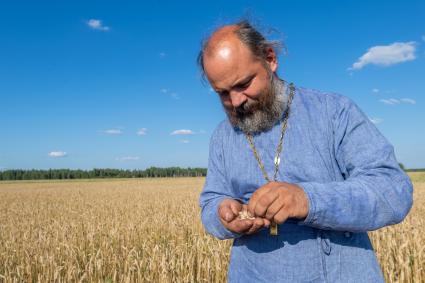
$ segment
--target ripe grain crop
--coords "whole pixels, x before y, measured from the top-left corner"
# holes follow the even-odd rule
[[[0,182],[0,282],[225,282],[231,241],[219,241],[206,234],[201,224],[198,198],[205,178],[165,178],[161,179],[121,179],[99,180]],[[425,173],[411,173],[415,188],[415,202],[412,211],[403,223],[378,230],[370,233],[377,255],[388,282],[423,282],[425,275],[425,227],[424,223],[425,209]]]

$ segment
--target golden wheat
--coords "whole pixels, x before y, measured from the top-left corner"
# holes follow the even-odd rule
[[[218,241],[205,233],[200,221],[200,210],[198,206],[198,197],[205,178],[172,178],[166,179],[96,180],[18,182],[0,182],[0,282],[136,282],[225,282],[231,241]],[[402,224],[384,228],[370,233],[375,249],[388,282],[421,282],[425,277],[425,230],[424,226],[425,206],[425,174],[418,173],[410,175],[415,182],[415,202],[412,211]]]

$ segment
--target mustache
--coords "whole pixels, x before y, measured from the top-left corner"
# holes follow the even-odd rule
[[[258,100],[260,101],[254,100],[248,100],[243,103],[237,107],[233,107],[233,106],[226,109],[226,112],[233,117],[238,119],[242,119],[246,117],[250,116],[256,112],[264,108],[264,101]]]
[[[262,104],[261,101],[257,101],[253,100],[250,101],[248,100],[244,102],[244,103],[237,107],[231,107],[227,108],[227,112],[234,117],[241,118],[248,116],[261,109]]]

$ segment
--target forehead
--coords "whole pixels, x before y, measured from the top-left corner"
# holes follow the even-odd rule
[[[227,41],[213,47],[212,50],[205,51],[204,60],[204,69],[209,81],[214,88],[227,89],[231,87],[236,82],[252,74],[258,68],[262,66],[259,60],[253,56],[252,52],[244,45],[238,41]]]

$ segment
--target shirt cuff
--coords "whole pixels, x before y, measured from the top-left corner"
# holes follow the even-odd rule
[[[308,210],[308,214],[305,219],[298,222],[298,225],[306,225],[315,224],[317,220],[315,199],[314,199],[312,191],[313,191],[312,186],[313,185],[305,182],[303,183],[294,183],[297,185],[306,193],[308,201],[308,205],[309,209]]]

